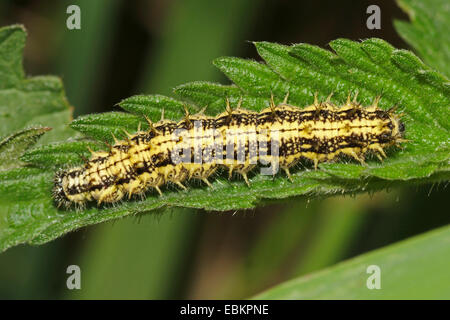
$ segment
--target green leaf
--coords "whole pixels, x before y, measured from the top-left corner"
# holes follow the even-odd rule
[[[167,119],[180,119],[184,114],[183,103],[174,99],[165,96],[159,95],[146,96],[142,95],[138,95],[122,100],[119,104],[122,108],[131,113],[116,112],[112,112],[100,114],[93,114],[82,116],[72,121],[71,126],[72,128],[81,132],[88,136],[101,141],[106,141],[111,144],[114,140],[113,136],[120,138],[125,138],[125,134],[124,130],[128,132],[135,132],[140,125],[142,129],[148,129],[148,125],[144,117],[145,115],[153,121],[159,121],[164,109],[164,117]],[[191,106],[191,110],[195,110],[195,108]]]
[[[74,166],[82,163],[82,158],[88,158],[90,155],[89,149],[98,151],[106,146],[97,144],[99,143],[87,141],[77,141],[73,142],[54,143],[34,148],[24,153],[19,159],[26,162],[30,162],[39,167],[44,168],[57,169],[69,165]]]
[[[397,0],[398,5],[408,14],[411,21],[410,23],[403,21],[394,21],[395,27],[399,33],[417,52],[424,60],[427,63],[444,74],[448,77],[450,76],[450,67],[448,62],[450,61],[450,26],[449,22],[450,14],[450,7],[447,0],[430,0],[426,1],[420,0]]]
[[[28,148],[36,143],[40,136],[52,129],[45,127],[43,128],[32,128],[23,130],[13,134],[0,141],[0,171],[8,170],[20,167],[23,165],[18,159]]]
[[[132,114],[120,112],[107,112],[109,113],[97,114],[92,114],[81,116],[70,123],[72,128],[79,131],[92,138],[105,142],[112,143],[114,140],[114,136],[120,139],[125,137],[124,129],[125,130],[132,132],[136,131],[139,125],[140,118]]]
[[[5,137],[16,131],[34,127],[49,127],[53,129],[39,140],[39,144],[64,140],[75,135],[75,132],[66,127],[71,117],[71,111],[65,97],[61,79],[51,76],[42,76],[26,78],[22,65],[22,56],[26,35],[26,31],[21,25],[0,28],[0,137]]]
[[[267,201],[297,196],[324,196],[339,193],[352,193],[378,190],[393,186],[446,180],[449,176],[449,93],[448,80],[425,65],[410,52],[396,49],[381,39],[368,39],[361,43],[339,38],[330,44],[335,53],[307,44],[288,46],[264,42],[255,43],[256,48],[266,63],[228,57],[216,59],[213,63],[233,81],[235,85],[224,85],[206,82],[194,82],[177,87],[175,92],[191,105],[186,106],[194,112],[206,108],[206,113],[214,115],[223,110],[227,99],[235,106],[241,99],[243,108],[258,110],[269,106],[271,93],[278,104],[289,92],[289,103],[301,107],[312,103],[315,91],[323,99],[334,91],[332,101],[338,104],[345,100],[349,92],[359,92],[359,100],[367,106],[378,94],[384,93],[379,106],[386,109],[399,104],[406,126],[406,138],[411,140],[403,150],[389,150],[387,159],[383,162],[370,158],[366,167],[353,162],[329,163],[320,165],[320,170],[299,169],[292,173],[292,183],[281,173],[274,178],[256,173],[250,177],[250,188],[241,180],[228,181],[224,176],[216,176],[212,189],[192,182],[188,191],[180,191],[168,185],[162,197],[150,192],[145,200],[134,199],[112,206],[97,207],[93,204],[85,210],[57,210],[51,197],[54,169],[80,162],[79,153],[88,154],[87,147],[94,142],[76,137],[63,143],[42,145],[26,152],[21,158],[29,163],[28,167],[15,169],[1,174],[0,201],[6,208],[0,227],[0,250],[19,243],[41,244],[84,226],[167,207],[202,208],[208,210],[231,210],[252,208]],[[177,120],[183,116],[184,102],[158,95],[140,95],[123,100],[118,104],[129,113],[115,112],[82,116],[72,122],[70,127],[101,143],[113,141],[112,133],[119,138],[124,137],[123,129],[134,133],[140,124],[143,129],[148,128],[144,115],[157,122],[164,108],[166,118]],[[14,101],[16,105],[24,102]]]
[[[318,272],[285,282],[254,297],[256,299],[450,299],[449,277],[448,272],[450,265],[450,226],[443,228],[418,236],[409,239],[363,255]],[[375,289],[369,290],[366,285],[367,280],[374,272],[367,273],[367,268],[374,265],[380,268],[381,289]]]
[[[22,154],[34,145],[41,146],[51,142],[55,142],[75,138],[80,135],[67,126],[71,118],[71,111],[64,94],[61,79],[50,76],[43,76],[26,78],[22,65],[22,56],[26,35],[26,31],[21,25],[0,28],[0,157],[0,252],[11,246],[28,241],[40,232],[45,224],[52,223],[52,217],[46,216],[44,203],[51,199],[51,193],[47,182],[52,180],[53,173],[35,168],[27,168],[25,162],[26,158],[21,159]],[[56,210],[52,206],[49,212]]]
[[[144,115],[148,117],[153,121],[159,121],[163,109],[164,111],[165,118],[170,119],[178,119],[184,116],[184,104],[177,100],[161,95],[154,95],[150,96],[146,95],[136,95],[123,100],[119,104],[123,109],[131,113],[143,116]]]

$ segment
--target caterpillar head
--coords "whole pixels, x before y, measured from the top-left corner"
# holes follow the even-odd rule
[[[388,145],[394,145],[394,144],[398,146],[403,142],[408,142],[408,140],[404,139],[405,125],[404,121],[401,118],[401,114],[395,114],[392,112],[388,112],[391,124],[390,125],[391,130],[389,136],[391,143]]]
[[[404,134],[405,130],[405,125],[399,115],[391,114],[390,113],[390,117],[393,125],[392,136],[398,138],[402,138]]]

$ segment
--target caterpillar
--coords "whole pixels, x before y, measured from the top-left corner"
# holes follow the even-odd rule
[[[119,141],[113,136],[115,142],[108,151],[92,152],[91,158],[83,165],[66,170],[60,170],[55,175],[53,193],[56,204],[68,208],[73,205],[81,207],[91,200],[98,204],[119,202],[124,196],[143,195],[152,187],[162,196],[161,186],[171,183],[185,189],[184,180],[197,179],[210,186],[208,179],[219,167],[227,168],[230,179],[234,171],[239,173],[250,187],[247,174],[259,164],[265,164],[265,174],[275,175],[280,167],[291,180],[290,169],[303,158],[312,160],[315,170],[320,162],[331,162],[341,155],[349,156],[363,164],[366,153],[374,153],[381,161],[386,155],[384,149],[408,141],[403,138],[405,127],[394,107],[388,110],[378,108],[379,96],[369,107],[364,107],[349,95],[345,104],[339,108],[330,102],[331,95],[323,102],[319,102],[316,94],[312,105],[302,108],[287,104],[288,94],[282,103],[276,105],[271,97],[270,106],[258,112],[241,108],[242,99],[233,110],[227,98],[225,111],[214,117],[206,116],[201,112],[191,116],[187,110],[184,119],[177,122],[163,118],[155,124],[146,117],[149,127],[146,131],[139,130],[134,134],[126,132],[127,138]]]

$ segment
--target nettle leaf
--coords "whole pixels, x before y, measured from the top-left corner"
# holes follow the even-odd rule
[[[333,52],[306,44],[287,46],[264,42],[254,43],[265,63],[230,57],[219,58],[213,63],[235,83],[228,85],[206,82],[194,82],[182,85],[174,89],[183,101],[159,95],[141,95],[128,98],[120,102],[119,106],[129,113],[113,112],[83,116],[73,121],[71,127],[90,139],[76,139],[39,146],[23,154],[20,159],[30,165],[1,173],[0,201],[7,209],[0,223],[0,248],[4,249],[19,243],[41,244],[84,226],[163,208],[177,207],[200,208],[208,210],[231,210],[252,208],[265,202],[297,196],[320,196],[372,191],[408,184],[441,181],[449,179],[449,106],[450,100],[448,79],[425,65],[409,51],[395,49],[383,40],[371,39],[361,42],[339,39],[330,43]],[[386,109],[398,104],[406,126],[406,138],[410,140],[403,149],[388,150],[388,158],[383,162],[370,158],[366,167],[354,162],[323,163],[316,172],[309,165],[292,172],[292,183],[281,173],[274,178],[254,172],[250,177],[251,187],[247,187],[243,180],[235,179],[231,181],[220,175],[214,178],[212,189],[193,181],[186,192],[168,185],[162,197],[150,191],[145,199],[133,198],[115,205],[97,207],[93,204],[84,210],[57,210],[52,200],[51,191],[55,169],[82,163],[81,155],[88,156],[88,146],[92,149],[105,148],[104,142],[113,142],[112,133],[119,138],[124,137],[123,128],[133,134],[140,124],[143,129],[148,128],[144,115],[155,121],[159,120],[163,109],[167,119],[179,120],[184,116],[183,105],[193,112],[206,108],[206,114],[215,115],[224,110],[227,98],[234,107],[242,99],[242,107],[253,110],[260,110],[268,106],[272,93],[277,104],[289,93],[289,103],[301,107],[311,104],[316,91],[323,100],[333,91],[332,101],[337,104],[344,102],[348,94],[359,92],[358,100],[368,106],[377,95],[382,94],[381,107]]]
[[[51,126],[51,131],[41,138],[38,144],[64,140],[74,136],[75,132],[67,128],[67,123],[71,117],[71,111],[65,96],[61,80],[52,76],[42,76],[26,78],[22,64],[22,57],[26,36],[26,31],[21,25],[0,28],[0,137],[5,137],[26,128]]]
[[[422,1],[424,0],[397,0],[398,5],[409,15],[411,23],[403,21],[394,21],[394,25],[398,32],[419,54],[423,58],[425,62],[449,77],[450,75],[450,66],[448,62],[450,61],[450,24],[448,23],[450,15],[450,8],[448,1],[444,0]]]
[[[16,168],[23,166],[23,165],[18,159],[26,150],[37,142],[37,141],[43,134],[52,129],[47,127],[41,128],[32,128],[23,130],[13,134],[10,136],[3,139],[0,143],[0,171],[3,171]]]
[[[39,169],[27,167],[21,156],[31,147],[64,140],[79,135],[67,126],[71,118],[71,111],[64,94],[61,79],[50,76],[43,76],[26,78],[22,65],[22,56],[27,31],[21,26],[16,25],[0,28],[0,193],[0,252],[10,246],[28,241],[40,232],[46,226],[38,220],[46,221],[46,215],[43,201],[51,196],[47,184],[43,187],[42,181],[51,180],[52,172],[45,172]]]

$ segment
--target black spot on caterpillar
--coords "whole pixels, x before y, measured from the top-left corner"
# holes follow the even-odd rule
[[[161,194],[160,187],[170,182],[184,189],[183,181],[190,179],[198,179],[210,186],[208,179],[219,167],[228,168],[230,178],[233,172],[239,173],[250,186],[247,173],[259,163],[267,165],[265,174],[275,175],[280,167],[291,178],[289,169],[303,158],[312,160],[316,169],[319,162],[333,161],[340,155],[347,155],[363,163],[366,153],[373,152],[380,160],[386,156],[384,148],[406,142],[403,138],[404,125],[393,108],[386,111],[378,108],[378,97],[371,106],[363,107],[349,96],[346,103],[338,108],[329,101],[319,102],[316,96],[314,104],[301,109],[287,103],[287,96],[284,102],[276,106],[271,98],[271,106],[259,112],[242,109],[239,104],[234,111],[227,102],[226,111],[214,117],[206,116],[202,114],[191,115],[186,111],[186,117],[178,122],[163,119],[155,124],[148,120],[151,129],[127,135],[127,139],[115,142],[109,151],[93,152],[91,157],[84,165],[67,170],[62,170],[56,173],[53,193],[56,205],[67,207],[74,205],[82,207],[86,202],[96,200],[98,204],[118,202],[125,196],[142,195],[150,188],[154,188]]]

